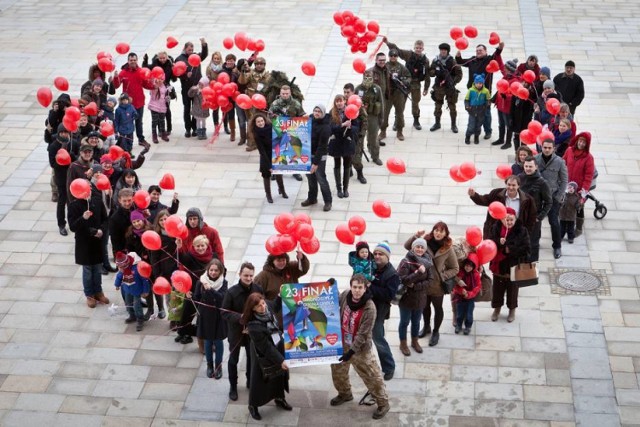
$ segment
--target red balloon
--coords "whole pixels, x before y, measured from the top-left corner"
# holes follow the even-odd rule
[[[98,66],[100,70],[106,73],[107,72],[112,72],[115,68],[115,64],[111,58],[109,57],[104,57],[98,60]]]
[[[51,90],[47,87],[42,87],[38,89],[37,94],[37,100],[40,104],[40,105],[44,107],[48,107],[51,103],[53,96]]]
[[[118,53],[122,55],[128,53],[130,49],[130,48],[129,44],[122,42],[120,43],[118,43],[115,48]]]
[[[289,252],[295,249],[297,245],[297,241],[293,235],[289,234],[282,234],[278,236],[279,246],[279,248],[285,253]]]
[[[178,233],[177,238],[179,238],[183,240],[186,240],[189,235],[189,231],[185,224],[180,224],[180,226],[178,228]]]
[[[499,179],[504,180],[510,176],[512,175],[512,173],[511,166],[507,164],[500,164],[496,169],[496,174]]]
[[[348,37],[352,37],[356,35],[356,32],[353,26],[349,25],[343,25],[342,28],[341,32],[343,36]]]
[[[124,154],[124,150],[120,147],[116,145],[109,147],[109,155],[112,159],[114,162],[121,158]]]
[[[155,79],[159,79],[164,80],[165,75],[164,71],[161,67],[157,66],[153,68],[150,73],[150,76]]]
[[[376,35],[379,34],[380,27],[379,26],[378,22],[374,20],[368,22],[367,27],[368,30],[376,34]]]
[[[178,77],[185,73],[187,68],[186,64],[184,62],[180,61],[175,63],[172,68],[172,72],[174,76]]]
[[[343,20],[342,12],[338,11],[333,14],[333,19],[335,23],[336,24],[340,26],[344,23],[344,18]]]
[[[516,95],[517,97],[523,100],[525,100],[529,98],[529,90],[523,86],[519,88]]]
[[[348,226],[351,232],[357,236],[361,236],[366,230],[366,222],[364,218],[357,215],[350,218],[348,222]]]
[[[144,247],[149,250],[159,250],[161,247],[161,239],[158,233],[152,230],[146,230],[142,235],[141,240]]]
[[[455,26],[450,29],[450,36],[453,40],[457,40],[461,38],[464,34],[462,28]]]
[[[112,55],[110,53],[102,51],[101,51],[97,53],[96,58],[98,61],[103,58],[107,58],[111,59],[112,57]]]
[[[304,213],[299,213],[294,216],[294,220],[297,226],[298,225],[303,223],[307,224],[312,225],[312,221],[308,214]]]
[[[136,191],[133,198],[137,208],[142,209],[146,209],[149,205],[151,201],[149,193],[145,190],[140,190]]]
[[[463,162],[459,167],[459,173],[464,179],[466,181],[473,179],[477,175],[477,171],[475,165],[471,162]]]
[[[510,84],[510,91],[512,94],[517,96],[518,91],[522,86],[521,82],[515,81]]]
[[[146,278],[150,278],[150,277],[152,273],[152,268],[150,264],[144,261],[139,261],[137,264],[137,269],[140,276]]]
[[[179,270],[175,270],[171,275],[171,283],[175,289],[179,292],[187,294],[191,290],[192,286],[192,279],[190,274],[185,271]]]
[[[310,224],[303,223],[299,224],[298,223],[293,235],[301,242],[307,242],[313,238],[315,233],[313,228]]]
[[[359,108],[355,105],[348,105],[345,109],[345,116],[351,120],[353,120],[357,118],[359,114]]]
[[[464,33],[467,37],[472,38],[476,38],[478,34],[478,32],[477,28],[471,25],[469,25],[464,28]]]
[[[554,134],[550,131],[549,130],[545,130],[539,134],[537,138],[537,143],[541,144],[546,140],[551,140],[555,142],[555,138]]]
[[[389,204],[385,201],[380,199],[373,202],[372,208],[375,215],[381,218],[386,218],[390,217],[391,213],[391,208]]]
[[[256,47],[255,40],[249,38],[247,42],[247,45],[246,49],[250,51],[256,51]]]
[[[542,125],[539,121],[533,120],[528,125],[528,130],[532,135],[537,137],[542,131]]]
[[[58,150],[58,151],[55,158],[57,163],[58,164],[62,166],[68,166],[71,162],[71,158],[67,150],[66,150],[62,148]]]
[[[229,74],[225,73],[220,73],[215,81],[222,84],[224,88],[224,85],[229,83],[230,81],[230,79]]]
[[[489,44],[491,45],[495,45],[499,44],[501,40],[499,35],[495,32],[491,32],[490,35],[489,40]]]
[[[138,72],[141,79],[143,80],[147,80],[151,78],[151,70],[145,67],[140,67],[142,68],[138,68]],[[164,74],[161,76],[163,80],[164,78]]]
[[[282,234],[287,234],[293,232],[296,226],[294,215],[288,212],[284,212],[277,215],[274,219],[274,226],[277,231]]]
[[[500,70],[499,65],[497,61],[495,60],[491,60],[487,65],[485,68],[485,70],[489,73],[494,73]]]
[[[469,44],[467,39],[465,37],[461,37],[455,40],[455,45],[458,50],[463,50],[467,48]]]
[[[114,127],[112,122],[108,120],[106,120],[100,123],[100,132],[104,137],[108,137],[112,135],[114,135],[115,132]]]
[[[466,228],[466,240],[469,245],[473,247],[474,247],[481,243],[482,239],[482,231],[479,227],[473,226]]]
[[[314,236],[314,237],[307,242],[301,242],[299,247],[303,250],[302,251],[309,255],[314,254],[318,252],[320,248],[320,243],[317,237]]]
[[[267,104],[266,100],[264,96],[260,94],[254,94],[251,98],[252,103],[253,107],[257,109],[262,110],[266,109]]]
[[[395,174],[402,174],[406,172],[406,167],[404,161],[401,159],[392,157],[387,160],[386,165],[386,166],[390,173]]]
[[[64,77],[56,77],[54,80],[54,85],[58,90],[62,91],[66,91],[69,89],[69,85],[68,80]]]
[[[358,18],[354,23],[354,30],[358,33],[364,33],[366,30],[367,29],[365,21],[360,18]]]
[[[72,106],[65,108],[65,117],[69,117],[70,120],[77,121],[80,119],[81,115],[79,108]]]
[[[348,23],[347,24],[353,21],[355,17],[352,11],[348,10],[346,10],[342,12],[342,16],[344,23]]]
[[[228,83],[224,85],[222,90],[222,94],[228,97],[232,97],[232,96],[235,91],[235,90],[231,83]]]
[[[200,56],[197,54],[191,54],[188,58],[188,63],[193,67],[197,67],[200,65],[201,61]]]
[[[166,232],[169,236],[174,238],[179,237],[180,231],[180,225],[183,225],[182,219],[178,215],[174,214],[167,217],[165,221],[164,227]]]
[[[240,94],[236,99],[236,104],[241,108],[246,110],[251,108],[251,99],[248,95],[244,94]]]
[[[163,277],[158,277],[152,287],[154,294],[159,295],[167,295],[171,293],[171,286],[167,280]],[[140,271],[140,267],[139,267],[138,267],[138,271]],[[138,266],[141,264],[139,263],[138,262]]]
[[[97,106],[95,102],[91,102],[85,106],[83,110],[86,115],[89,116],[95,116],[98,114],[98,110]]]
[[[71,98],[70,101],[71,105],[77,108],[79,108],[80,107],[79,102],[77,98]]]
[[[456,182],[461,183],[459,182],[464,182],[465,180],[460,174],[459,165],[452,165],[450,168],[449,173],[450,177]]]
[[[244,52],[246,48],[248,43],[248,37],[246,33],[242,32],[237,32],[234,36],[234,41],[237,48]]]
[[[90,184],[88,180],[84,178],[77,178],[72,181],[70,185],[70,191],[73,196],[77,199],[88,199],[91,194],[91,189]]]
[[[502,203],[498,201],[494,201],[489,205],[488,210],[491,217],[495,219],[500,220],[506,217],[507,214],[505,205]]]
[[[502,94],[506,94],[509,90],[509,84],[507,80],[505,79],[501,79],[497,81],[496,85],[498,92]]]
[[[366,69],[366,66],[365,61],[359,58],[355,58],[353,62],[353,67],[356,72],[360,74],[364,73]]]
[[[523,74],[523,80],[530,84],[532,84],[535,80],[536,77],[534,72],[531,70],[526,70]]]
[[[559,113],[560,109],[560,103],[558,99],[553,98],[546,100],[546,108],[548,112],[552,115],[556,115]]]
[[[174,190],[175,188],[175,181],[173,175],[170,173],[165,173],[159,182],[159,186],[161,189],[168,190]]]
[[[276,256],[280,255],[285,252],[283,252],[280,248],[279,243],[279,236],[277,235],[272,235],[266,240],[265,244],[265,248],[269,254]]]
[[[178,41],[175,37],[171,36],[168,36],[166,40],[166,47],[169,49],[176,47],[178,45]]]
[[[302,63],[301,68],[303,73],[308,76],[314,76],[316,73],[316,69],[315,65],[311,62],[310,61],[306,61]]]
[[[497,248],[495,243],[491,240],[483,240],[476,248],[476,253],[478,257],[478,261],[481,266],[489,262],[496,256],[497,252]]]
[[[255,41],[255,49],[257,52],[261,52],[264,51],[265,47],[265,43],[263,40],[259,39]]]
[[[96,188],[102,191],[105,191],[111,189],[111,184],[108,177],[106,175],[102,174],[98,177],[96,184]]]
[[[355,241],[355,236],[353,232],[349,228],[348,224],[340,224],[336,226],[335,233],[338,240],[342,243],[349,245],[353,244]]]
[[[352,45],[350,49],[351,53],[355,53],[359,52],[359,47],[358,45],[354,45],[353,47]]]
[[[234,45],[234,42],[232,38],[231,37],[227,37],[223,39],[223,45],[225,49],[232,49]]]
[[[534,143],[535,143],[536,137],[535,135],[531,134],[531,132],[527,129],[520,131],[519,137],[521,142],[528,145]]]
[[[70,132],[76,132],[78,129],[78,122],[75,120],[70,119],[69,117],[65,116],[62,121],[65,128]]]

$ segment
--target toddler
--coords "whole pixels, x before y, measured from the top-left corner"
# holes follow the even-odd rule
[[[575,225],[577,213],[583,203],[581,197],[577,192],[578,187],[577,182],[573,181],[568,183],[567,188],[567,192],[559,213],[560,224],[561,228],[561,240],[567,234],[569,243],[573,244],[575,236]]]
[[[356,244],[356,250],[349,253],[349,264],[353,269],[353,274],[363,274],[370,282],[373,278],[374,266],[374,262],[372,254],[366,241],[361,241]]]
[[[142,331],[145,319],[142,306],[141,299],[147,297],[150,291],[151,286],[149,280],[143,277],[138,273],[137,264],[140,259],[134,251],[127,254],[119,251],[116,255],[116,264],[119,270],[115,279],[115,287],[118,292],[122,286],[125,299],[125,303],[129,316],[125,321],[126,324],[137,322],[136,331]]]
[[[476,74],[474,77],[474,83],[465,96],[465,108],[469,114],[468,123],[465,138],[465,144],[470,144],[470,139],[471,135],[474,135],[474,144],[479,144],[479,138],[481,127],[484,121],[485,113],[491,102],[491,97],[490,93],[486,87],[484,87],[484,74]]]
[[[122,148],[130,154],[131,154],[133,146],[133,136],[135,128],[135,121],[138,117],[136,109],[131,105],[129,95],[124,92],[120,97],[119,107],[116,109],[114,122],[115,132],[119,135],[117,145]]]
[[[463,335],[469,335],[471,327],[473,323],[473,313],[475,304],[474,299],[481,289],[481,278],[478,269],[478,259],[476,253],[470,253],[463,263],[463,267],[457,276],[457,283],[452,292],[452,298],[456,304],[456,320],[455,333],[459,334],[464,321],[464,326]]]

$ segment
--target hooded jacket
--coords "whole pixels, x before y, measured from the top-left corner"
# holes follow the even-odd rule
[[[578,185],[578,191],[582,190],[589,191],[594,177],[595,170],[595,166],[593,157],[590,153],[591,135],[589,132],[582,132],[574,137],[563,158],[567,164],[568,176],[568,181],[575,181]],[[576,150],[576,141],[583,136],[586,140],[586,145],[584,150]]]
[[[434,279],[434,270],[432,269],[433,263],[431,257],[425,252],[424,256],[419,256],[410,250],[398,266],[398,274],[402,283],[406,286],[406,291],[399,301],[399,306],[411,310],[422,309],[426,306],[427,294],[427,289]],[[421,274],[418,270],[422,264],[426,269]]]
[[[130,103],[126,104],[119,104],[115,112],[114,123],[114,127],[115,131],[121,135],[129,135],[134,133],[135,129],[135,121],[138,117],[137,112],[134,106]]]
[[[452,300],[456,301],[463,300],[473,300],[482,289],[480,273],[478,271],[478,265],[479,261],[477,255],[474,253],[470,253],[467,258],[473,265],[473,270],[468,274],[464,268],[464,262],[457,276],[458,277],[457,284],[453,289],[452,294]],[[464,296],[464,291],[467,291],[467,297]]]
[[[262,286],[266,299],[272,301],[280,294],[280,286],[286,283],[298,283],[300,277],[306,275],[310,267],[309,259],[303,253],[303,257],[298,263],[298,260],[290,260],[288,254],[284,254],[287,262],[285,266],[282,270],[277,270],[274,264],[274,262],[277,257],[269,254],[263,268],[263,270],[254,277],[254,283]]]
[[[325,158],[328,152],[328,141],[331,134],[331,128],[330,123],[331,117],[327,113],[324,117],[319,119],[313,118],[312,127],[312,145],[311,149],[312,159],[312,164],[317,165]]]
[[[218,233],[216,229],[210,226],[205,223],[200,209],[196,208],[191,208],[187,211],[185,224],[188,230],[188,237],[183,242],[181,249],[182,252],[187,252],[192,245],[193,240],[199,235],[205,235],[208,239],[215,258],[218,258],[224,265],[224,250]],[[199,220],[198,226],[194,228],[190,227],[188,220],[190,216],[197,216]]]

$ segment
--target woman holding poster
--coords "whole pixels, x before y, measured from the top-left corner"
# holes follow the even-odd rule
[[[278,323],[273,313],[273,307],[277,308],[281,305],[279,297],[274,305],[268,304],[261,293],[252,293],[246,301],[241,320],[242,324],[246,326],[251,340],[251,368],[249,398],[249,411],[253,419],[258,420],[262,418],[258,411],[258,407],[266,404],[275,398],[275,405],[290,412],[292,408],[285,399],[284,392],[289,391],[288,380],[288,367],[285,361],[284,352],[284,341],[279,329]]]

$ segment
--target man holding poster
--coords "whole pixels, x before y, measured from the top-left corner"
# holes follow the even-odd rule
[[[337,406],[353,399],[349,377],[349,369],[352,364],[378,406],[373,415],[373,419],[382,419],[390,409],[381,370],[372,351],[372,331],[376,316],[376,309],[371,294],[368,289],[369,282],[362,274],[356,274],[351,278],[349,291],[344,291],[339,297],[341,326],[343,338],[343,356],[338,360],[342,363],[331,365],[333,383],[339,395],[330,400],[331,406]]]

